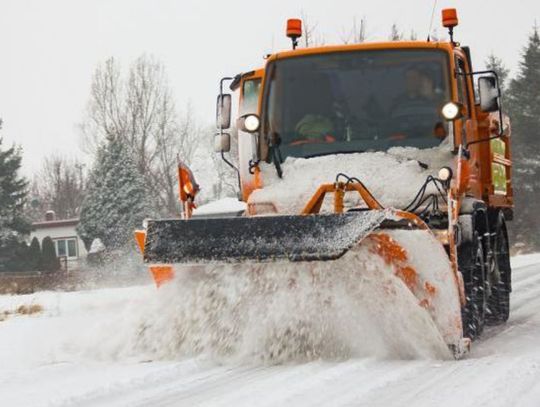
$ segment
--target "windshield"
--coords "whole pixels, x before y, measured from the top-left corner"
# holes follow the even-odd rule
[[[306,157],[341,152],[368,151],[383,151],[394,146],[409,146],[424,148],[436,146],[447,136],[448,128],[440,112],[443,105],[450,100],[448,69],[448,58],[445,52],[437,50],[382,50],[345,52],[290,58],[275,61],[269,68],[269,91],[265,109],[264,132],[279,142],[281,157],[294,156]]]

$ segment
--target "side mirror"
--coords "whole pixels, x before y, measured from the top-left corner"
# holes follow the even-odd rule
[[[231,122],[231,114],[232,98],[230,94],[221,94],[217,97],[216,120],[216,127],[219,129],[226,129],[230,128]]]
[[[217,153],[225,153],[230,151],[230,134],[228,133],[223,133],[219,134],[219,133],[214,136],[214,151]]]
[[[494,112],[500,109],[499,103],[500,91],[497,79],[493,76],[483,76],[478,79],[478,84],[480,100],[480,107],[483,112]]]

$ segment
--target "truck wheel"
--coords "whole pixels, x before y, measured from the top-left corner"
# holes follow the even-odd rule
[[[484,328],[486,311],[485,270],[484,255],[482,242],[477,232],[475,232],[472,241],[464,244],[458,250],[458,259],[460,271],[463,273],[465,287],[466,303],[462,310],[462,314],[463,330],[464,336],[474,340],[480,336]]]
[[[494,244],[494,256],[493,267],[495,267],[494,274],[499,276],[492,284],[491,293],[488,303],[487,321],[491,324],[498,324],[506,322],[509,317],[510,307],[511,273],[510,258],[508,240],[504,220],[501,220],[497,226]]]

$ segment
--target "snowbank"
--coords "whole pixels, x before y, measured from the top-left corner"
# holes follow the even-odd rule
[[[402,208],[410,203],[429,175],[436,175],[441,167],[446,166],[454,167],[454,156],[447,144],[432,149],[400,148],[393,148],[385,152],[372,152],[315,157],[310,159],[288,157],[283,164],[283,178],[279,179],[273,164],[261,164],[264,183],[264,188],[252,192],[248,203],[273,203],[279,213],[298,214],[322,183],[334,183],[337,173],[344,173],[351,177],[359,178],[381,204],[386,207]],[[350,195],[349,204],[356,206],[360,204],[357,195]],[[422,168],[423,163],[428,168]],[[435,192],[432,187],[429,192]]]

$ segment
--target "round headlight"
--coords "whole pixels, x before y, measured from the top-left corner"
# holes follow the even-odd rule
[[[453,173],[451,168],[447,167],[444,167],[439,170],[438,175],[439,180],[444,181],[442,182],[447,182],[451,180]]]
[[[443,117],[447,120],[453,120],[457,118],[460,114],[460,110],[461,110],[459,105],[453,102],[449,102],[443,106],[442,111],[441,110]]]
[[[244,120],[244,126],[246,130],[250,132],[254,132],[258,130],[260,125],[260,121],[257,115],[247,115]]]

